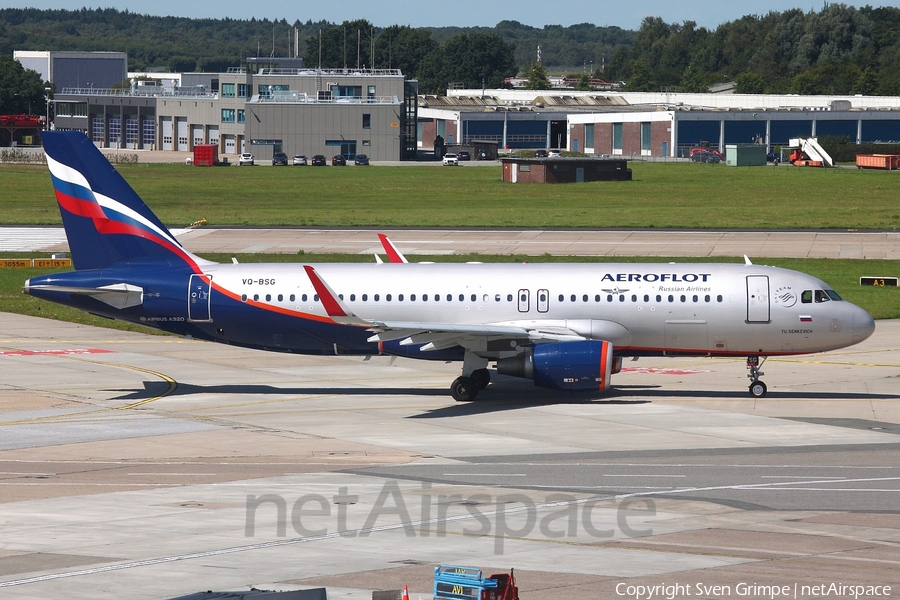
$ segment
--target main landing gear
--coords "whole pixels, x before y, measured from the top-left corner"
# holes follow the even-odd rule
[[[490,384],[490,373],[488,369],[484,368],[473,371],[470,376],[461,376],[455,379],[451,385],[451,394],[455,401],[471,401],[475,399],[479,390],[485,389]]]
[[[462,375],[454,380],[450,388],[452,396],[456,401],[473,401],[477,395],[479,390],[485,389],[490,384],[490,373],[487,368],[488,360],[467,351],[464,358]]]
[[[765,383],[758,378],[765,374],[759,369],[768,357],[762,356],[749,356],[747,360],[747,367],[749,371],[748,377],[751,381],[749,388],[750,394],[756,398],[761,398],[765,396],[767,392],[767,387]]]

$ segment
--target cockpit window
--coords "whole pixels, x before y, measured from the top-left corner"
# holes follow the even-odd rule
[[[801,297],[801,302],[804,303],[812,303],[812,290],[806,290],[802,292]]]
[[[836,291],[828,289],[826,289],[825,292],[830,298],[831,300],[838,301],[842,301],[843,299]]]
[[[831,299],[825,291],[821,290],[814,290],[815,297],[815,302],[820,303],[830,301]]]

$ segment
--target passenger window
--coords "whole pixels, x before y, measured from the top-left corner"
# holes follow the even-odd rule
[[[649,302],[650,298],[649,295],[645,294],[644,297],[644,302]]]
[[[829,297],[824,291],[820,290],[815,290],[815,302],[820,303],[830,301]]]
[[[375,294],[373,297],[374,301],[379,301],[380,297],[380,295],[379,294]]]
[[[564,300],[564,295],[560,294],[558,298],[559,302],[563,302]]]
[[[656,302],[658,303],[662,301],[662,299],[661,295],[656,295]]]
[[[673,301],[674,303],[674,296],[672,295],[668,295],[668,302],[672,303]]]
[[[424,301],[428,301],[428,294],[423,294],[422,296],[422,300]]]
[[[317,302],[319,301],[319,297],[317,293],[313,298],[315,302]]]
[[[692,300],[694,303],[698,302],[699,299],[697,295],[693,295]]]
[[[459,294],[459,301],[462,302],[464,301],[464,296],[463,294]]]
[[[260,300],[259,299],[259,295],[258,294],[254,294],[253,296],[253,300],[256,301]]]
[[[367,301],[368,297],[368,295],[366,294],[362,294],[362,301]],[[306,298],[304,294],[304,302]]]
[[[303,302],[306,302],[308,298],[307,294],[303,294],[301,299],[302,299]]]
[[[398,301],[402,302],[404,300],[404,296],[403,294],[399,294],[398,297]]]
[[[338,294],[339,299],[341,300],[345,299],[344,298],[343,294]]]
[[[620,302],[624,302],[625,300],[625,296],[624,294],[619,296],[619,300]]]
[[[290,302],[294,302],[296,298],[295,294],[291,294],[289,298]],[[353,299],[353,296],[351,296],[351,299]]]
[[[471,294],[470,298],[471,302],[476,302],[477,297],[476,294]]]
[[[511,302],[513,301],[513,297],[512,294],[508,294],[507,297],[507,302]],[[460,298],[462,301],[462,296]]]
[[[573,293],[570,297],[571,302],[575,302],[576,300],[576,295],[574,294]]]
[[[583,297],[583,302],[588,302],[589,298],[587,294],[584,294]]]
[[[447,294],[446,297],[447,302],[452,301],[452,296],[451,294]],[[499,297],[498,295],[498,299],[499,301]]]
[[[723,302],[723,297],[722,295],[718,295],[717,298],[717,302],[719,302],[719,303]]]
[[[414,301],[413,302],[416,300],[416,296],[415,294],[411,294],[410,297],[410,301]]]
[[[595,294],[595,302],[599,302],[601,301],[601,297],[598,293],[596,296]]]
[[[268,294],[265,296],[266,302],[270,302],[271,300],[271,294]]]
[[[277,299],[280,302],[284,301],[283,300],[283,296],[282,294],[278,294]]]
[[[387,294],[386,297],[385,296],[387,302],[390,302],[392,300],[392,296],[391,294]]]
[[[707,303],[711,302],[710,301],[710,295],[705,295],[704,300]]]
[[[613,302],[613,298],[612,294],[609,294],[607,297],[607,302]]]
[[[637,295],[633,294],[631,298],[632,302],[637,302]]]
[[[806,290],[802,292],[801,297],[801,302],[804,303],[811,303],[812,301],[812,291],[810,290]]]
[[[681,295],[680,297],[680,301],[683,303],[686,302],[686,297],[685,295]]]
[[[495,300],[496,302],[500,302],[501,300],[501,296],[500,294],[496,294],[495,296]]]
[[[248,298],[246,294],[244,294],[241,296],[242,302],[246,302]]]

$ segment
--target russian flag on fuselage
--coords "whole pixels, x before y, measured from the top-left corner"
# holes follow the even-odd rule
[[[119,263],[149,262],[162,260],[169,264],[185,266],[197,270],[193,257],[187,252],[88,138],[79,132],[43,132],[42,139],[56,195],[76,269],[96,269]]]

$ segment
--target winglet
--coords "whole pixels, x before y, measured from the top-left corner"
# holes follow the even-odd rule
[[[378,236],[387,255],[390,263],[408,263],[408,261],[405,257],[396,247],[385,234],[378,233]]]
[[[371,323],[359,318],[341,301],[339,297],[321,277],[311,265],[304,265],[303,267],[315,289],[324,308],[329,317],[336,322],[344,324],[357,324],[369,326]]]
[[[745,261],[745,265],[751,265],[753,264],[747,255],[746,254],[743,256]]]

